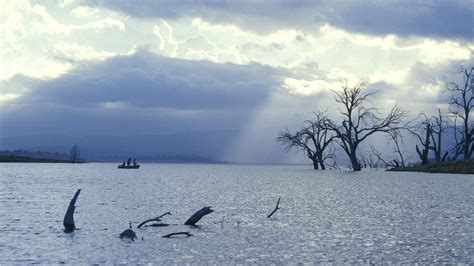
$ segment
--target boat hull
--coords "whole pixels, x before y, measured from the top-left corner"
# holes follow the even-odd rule
[[[124,165],[126,166],[122,165],[118,165],[118,169],[139,169],[140,165],[132,165],[128,166]]]

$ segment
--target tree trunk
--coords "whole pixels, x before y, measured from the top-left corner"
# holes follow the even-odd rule
[[[429,155],[430,145],[430,137],[432,133],[431,128],[429,125],[427,125],[426,130],[425,141],[423,142],[421,141],[422,146],[423,144],[423,150],[420,150],[417,144],[416,147],[416,151],[418,154],[421,160],[421,165],[425,165],[429,164],[428,155]]]
[[[326,170],[325,164],[323,160],[319,160],[319,165],[320,163],[321,170]]]
[[[469,110],[467,110],[465,111],[465,115],[466,119],[464,121],[464,136],[465,140],[464,147],[464,160],[466,160],[470,159],[470,144],[471,142],[469,129],[468,124]]]
[[[322,156],[324,156],[322,151],[320,150],[322,149],[318,149],[321,151],[315,156],[317,161],[316,163],[319,164],[321,170],[325,170],[326,169],[325,164],[323,159],[324,157]]]
[[[438,150],[436,151],[435,152],[435,161],[438,162],[436,163],[441,162],[441,158],[440,151]]]
[[[352,167],[353,169],[353,171],[361,171],[361,166],[357,158],[357,156],[355,152],[351,152],[350,158]]]
[[[313,164],[313,168],[314,170],[318,170],[319,169],[319,165],[318,160],[314,158],[315,159],[312,159]]]
[[[442,162],[446,161],[448,157],[448,151],[446,151],[442,158]]]

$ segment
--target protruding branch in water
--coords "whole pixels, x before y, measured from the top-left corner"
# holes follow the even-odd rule
[[[172,233],[162,236],[164,238],[170,238],[174,236],[181,235],[185,235],[183,236],[189,237],[194,236],[189,232],[175,232],[177,233]]]
[[[213,212],[214,210],[211,209],[212,206],[206,206],[208,207],[204,207],[192,215],[184,224],[186,225],[190,225],[195,226],[196,223],[204,216]]]
[[[279,205],[281,198],[281,196],[280,196],[277,202],[277,204],[275,208],[267,217],[268,218],[270,218],[279,208],[280,210]]]
[[[225,216],[223,216],[221,220],[222,221],[215,222],[215,224],[220,223],[221,225],[221,229],[223,229],[223,224],[225,220]]]
[[[141,228],[144,225],[149,222],[154,222],[152,221],[159,222],[160,222],[162,217],[164,217],[166,215],[171,215],[170,211],[165,213],[157,217],[149,219],[141,223],[137,226],[137,228]],[[160,224],[160,226],[167,226],[167,224]]]
[[[70,202],[66,213],[63,222],[63,224],[65,228],[65,232],[68,233],[72,232],[76,229],[74,221],[74,217],[75,205],[77,199],[81,191],[79,188]]]

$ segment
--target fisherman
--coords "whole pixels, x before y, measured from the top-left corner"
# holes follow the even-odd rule
[[[122,166],[125,166],[126,165],[125,161],[123,161]]]
[[[127,166],[130,166],[131,164],[131,159],[130,157],[127,161]]]
[[[136,166],[137,165],[136,160],[135,158],[133,161],[133,165]]]

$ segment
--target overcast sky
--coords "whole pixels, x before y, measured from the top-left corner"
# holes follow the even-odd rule
[[[421,111],[432,112],[436,108],[446,108],[444,91],[445,83],[455,78],[455,72],[462,66],[472,65],[474,61],[474,4],[471,0],[417,1],[250,1],[54,0],[46,1],[2,0],[0,12],[0,131],[2,137],[53,133],[75,136],[99,135],[132,136],[182,132],[232,130],[238,133],[218,156],[234,161],[282,161],[274,153],[283,149],[273,142],[276,135],[285,125],[295,127],[308,118],[314,109],[328,109],[337,114],[330,91],[339,89],[341,79],[351,82],[364,81],[368,88],[379,91],[376,102],[381,108],[398,104],[414,113]]]

